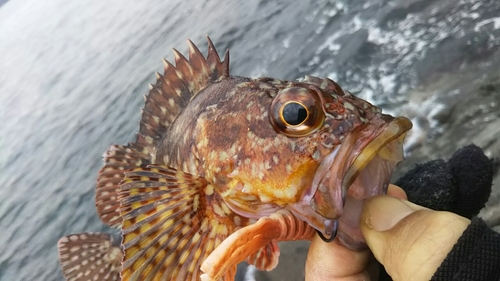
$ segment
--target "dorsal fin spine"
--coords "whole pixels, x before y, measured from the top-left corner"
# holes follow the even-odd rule
[[[194,76],[192,67],[189,62],[179,51],[174,48],[173,49],[174,57],[176,66],[175,67],[179,79],[186,83],[185,78]]]
[[[200,78],[204,76],[208,76],[209,77],[211,73],[213,73],[208,66],[208,64],[206,60],[202,54],[196,46],[189,40],[188,39],[189,57],[190,63],[192,64],[193,72],[196,72],[205,74],[198,78]],[[195,82],[199,83],[201,85],[198,87],[204,87],[202,79],[195,79],[194,83]]]
[[[167,63],[165,69],[163,82],[167,85],[171,87],[177,95],[183,98],[184,102],[184,104],[187,104],[189,100],[190,96],[189,90],[182,79],[179,76],[178,71],[170,62],[166,61]]]
[[[229,50],[226,50],[224,58],[224,61],[222,63],[222,76],[227,77],[229,77],[229,65],[230,59]]]
[[[158,83],[159,79],[160,81],[162,76],[160,73],[156,71],[155,70],[155,76]]]
[[[222,62],[212,42],[207,35],[208,49],[206,59],[193,42],[188,39],[189,60],[174,48],[173,50],[175,62],[175,66],[166,60],[162,59],[164,66],[164,74],[155,73],[156,81],[155,85],[149,85],[149,93],[146,98],[143,114],[141,119],[139,131],[136,142],[146,147],[149,147],[149,151],[156,151],[156,147],[159,143],[158,139],[163,139],[168,132],[169,127],[178,115],[187,105],[192,98],[208,85],[229,76],[229,53],[227,50],[223,61]]]
[[[193,93],[195,89],[193,80],[197,79],[196,78],[195,72],[191,63],[191,62],[186,59],[178,50],[174,49],[173,49],[175,60],[175,65],[176,63],[175,69],[177,70],[177,74],[180,79],[190,91],[189,100],[193,95]],[[190,79],[184,79],[186,78],[192,78]]]

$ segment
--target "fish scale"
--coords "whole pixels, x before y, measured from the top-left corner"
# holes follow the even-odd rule
[[[332,80],[308,76],[297,82],[266,78],[248,78],[229,75],[229,53],[221,60],[209,38],[206,59],[192,42],[188,40],[189,54],[188,59],[174,49],[175,66],[164,60],[164,74],[156,74],[157,82],[149,87],[136,140],[124,146],[113,144],[104,155],[104,166],[98,173],[96,189],[96,210],[103,223],[122,229],[122,249],[112,248],[106,235],[95,235],[95,246],[108,245],[100,248],[101,253],[120,252],[111,259],[103,253],[95,263],[106,263],[109,276],[123,280],[156,280],[233,281],[237,263],[244,260],[261,270],[272,270],[277,264],[280,251],[277,242],[311,238],[316,230],[326,242],[338,237],[338,241],[351,249],[361,249],[365,246],[355,222],[344,219],[343,212],[350,212],[345,198],[350,196],[349,202],[384,192],[395,164],[401,160],[402,149],[401,140],[412,125],[406,118],[382,114],[380,109],[345,91]],[[79,260],[82,251],[67,252],[64,243],[69,236],[61,238],[60,258],[65,276],[69,279],[81,273],[79,265],[68,267],[68,261]],[[367,165],[384,167],[367,171],[381,171],[375,175],[362,176],[374,182],[355,181]],[[119,257],[122,263],[121,269],[110,264],[116,264]]]

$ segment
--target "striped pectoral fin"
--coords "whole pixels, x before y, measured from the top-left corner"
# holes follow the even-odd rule
[[[123,252],[119,246],[113,246],[113,241],[111,236],[107,234],[97,233],[82,233],[65,236],[60,239],[58,243],[59,258],[64,276],[68,281],[99,280],[110,281],[120,281],[121,262],[123,257]]]
[[[102,221],[112,227],[120,227],[122,221],[118,210],[120,205],[118,200],[119,184],[123,179],[126,171],[142,165],[146,165],[150,163],[150,152],[145,148],[135,144],[130,144],[126,146],[120,145],[113,145],[108,148],[104,155],[104,167],[99,170],[96,188],[95,201],[97,212]]]
[[[246,261],[250,264],[254,266],[259,270],[265,271],[269,271],[273,269],[277,266],[279,260],[280,252],[279,247],[276,241],[271,241],[263,247],[258,250],[247,258]]]
[[[296,240],[311,240],[316,231],[306,223],[301,221],[288,211],[282,209],[276,213],[268,217],[261,218],[255,223],[244,227],[231,234],[222,244],[217,247],[203,263],[200,269],[205,273],[201,276],[203,281],[209,281],[218,280],[219,276],[219,272],[223,272],[229,268],[250,257],[251,258],[267,250],[275,251],[275,253],[268,256],[272,259],[268,261],[265,253],[261,258],[262,260],[254,260],[254,264],[266,269],[266,261],[267,263],[267,271],[277,265],[270,262],[273,258],[278,258],[279,253],[273,249],[272,242]],[[259,261],[264,263],[260,266]]]
[[[214,217],[212,205],[207,202],[211,197],[206,195],[207,182],[203,179],[174,169],[160,166],[149,166],[145,168],[139,168],[126,173],[125,179],[120,186],[120,210],[123,221],[122,231],[123,237],[123,246],[125,253],[121,275],[123,280],[199,280],[201,263],[230,233],[234,227]],[[221,280],[232,280],[236,271],[235,265],[221,275]]]

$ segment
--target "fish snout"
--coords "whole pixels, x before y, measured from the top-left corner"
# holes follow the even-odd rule
[[[385,194],[394,168],[403,158],[403,142],[406,132],[411,129],[412,123],[405,117],[397,117],[388,122],[371,123],[359,130],[355,130],[345,137],[345,141],[329,154],[325,158],[317,169],[310,190],[305,194],[300,202],[292,206],[292,210],[296,215],[301,217],[317,230],[324,241],[331,241],[337,233],[340,241],[346,246],[352,249],[362,249],[366,246],[358,226],[364,199],[380,194]]]

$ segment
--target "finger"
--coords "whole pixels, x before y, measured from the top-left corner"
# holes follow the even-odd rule
[[[371,280],[368,278],[378,275],[377,268],[371,255],[368,251],[354,251],[350,250],[345,247],[340,245],[336,242],[330,243],[324,243],[316,234],[309,248],[306,264],[306,280],[316,281],[327,280]],[[400,187],[390,184],[388,188],[387,194],[394,197],[406,199],[406,194]]]
[[[470,220],[448,212],[439,212],[430,210],[406,201],[386,196],[377,196],[368,200],[365,204],[363,211],[360,225],[362,232],[369,247],[378,261],[383,264],[387,272],[395,280],[429,280],[450,251],[460,236],[470,223]]]
[[[389,184],[387,192],[387,195],[398,198],[407,200],[407,196],[404,190],[398,186],[391,184]]]
[[[305,281],[341,280],[344,281],[369,280],[369,273],[367,269],[371,255],[369,250],[359,251],[353,251],[341,245],[336,241],[330,243],[326,243],[316,234],[311,243],[307,257],[305,274],[306,276]]]

